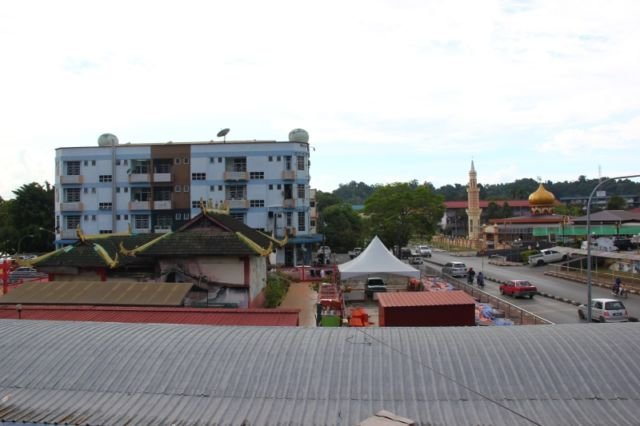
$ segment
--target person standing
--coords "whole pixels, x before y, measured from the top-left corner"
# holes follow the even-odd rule
[[[467,272],[467,280],[468,284],[472,285],[476,274],[471,266]]]
[[[478,272],[476,280],[477,282],[478,287],[483,288],[484,288],[484,276],[482,271],[481,271],[479,272]]]

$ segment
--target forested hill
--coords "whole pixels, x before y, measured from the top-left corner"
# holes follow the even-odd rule
[[[479,184],[480,192],[480,198],[484,200],[502,200],[515,199],[524,200],[538,188],[539,182],[531,178],[524,178],[510,183],[492,184]],[[581,175],[576,181],[553,182],[549,181],[543,182],[545,188],[554,194],[557,199],[567,197],[588,196],[599,181],[598,179],[587,179]],[[344,202],[355,205],[364,204],[365,201],[379,185],[368,185],[362,182],[351,181],[347,184],[340,184],[338,188],[331,193]],[[640,184],[627,179],[609,182],[603,185],[602,189],[610,195],[631,195],[640,193]],[[467,200],[466,184],[460,184],[446,185],[436,189],[436,193],[442,195],[446,201]],[[418,185],[418,181],[414,181],[410,184]]]

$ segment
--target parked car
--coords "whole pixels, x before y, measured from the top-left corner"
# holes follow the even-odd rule
[[[549,263],[561,261],[564,261],[568,259],[568,255],[559,251],[550,249],[542,249],[540,253],[529,256],[528,261],[529,265],[540,266]]]
[[[467,275],[467,269],[465,264],[461,262],[449,262],[444,265],[442,269],[442,273],[445,274],[450,275],[454,277],[463,277]]]
[[[629,319],[625,305],[619,300],[604,298],[596,298],[591,300],[591,306],[592,320],[602,322],[627,322]],[[578,317],[583,320],[587,318],[588,314],[588,304],[583,304],[578,307]]]
[[[507,282],[500,285],[499,290],[502,295],[509,295],[515,298],[518,297],[528,297],[532,299],[537,292],[537,287],[536,287],[528,281],[524,280],[511,280]]]
[[[358,247],[357,247],[352,250],[348,252],[350,259],[354,259],[356,257],[362,252],[362,248]]]
[[[19,267],[14,270],[10,272],[9,277],[10,282],[15,282],[20,280],[36,278],[40,278],[43,274],[39,273],[35,268],[29,267]]]
[[[430,246],[426,245],[419,245],[418,248],[418,252],[420,256],[425,257],[431,257],[432,255],[432,250]]]
[[[365,294],[366,298],[373,298],[374,293],[382,292],[386,292],[387,290],[385,281],[379,277],[369,277],[366,282],[365,287]]]

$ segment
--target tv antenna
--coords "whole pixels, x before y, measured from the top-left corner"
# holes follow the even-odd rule
[[[226,143],[226,135],[229,133],[230,129],[228,128],[224,128],[217,133],[217,137],[224,137],[224,138],[223,142]]]

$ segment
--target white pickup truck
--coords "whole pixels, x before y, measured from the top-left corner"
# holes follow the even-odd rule
[[[568,254],[560,252],[556,250],[550,249],[541,249],[540,253],[529,256],[528,261],[529,265],[540,266],[549,263],[567,260],[568,258]]]

